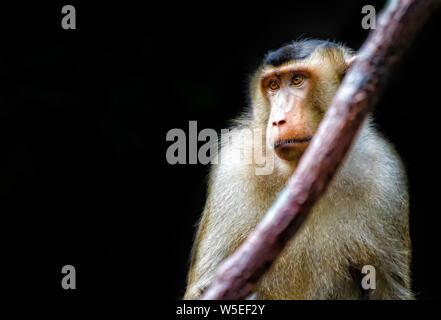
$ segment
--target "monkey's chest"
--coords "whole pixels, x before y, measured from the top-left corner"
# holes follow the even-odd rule
[[[260,282],[258,292],[261,297],[267,299],[325,299],[330,297],[323,296],[325,292],[329,292],[326,288],[340,281],[341,275],[346,267],[345,257],[341,255],[341,251],[338,244],[333,238],[337,229],[332,221],[327,224],[317,223],[319,212],[313,210],[308,218],[293,238],[289,242],[270,269],[264,276]]]

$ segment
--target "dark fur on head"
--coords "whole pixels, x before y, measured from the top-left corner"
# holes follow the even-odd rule
[[[314,51],[319,48],[331,47],[336,48],[340,46],[336,43],[324,40],[310,39],[312,40],[306,40],[294,41],[274,51],[270,51],[265,57],[263,61],[263,66],[272,66],[277,67],[283,64],[293,60],[301,60],[306,58]]]

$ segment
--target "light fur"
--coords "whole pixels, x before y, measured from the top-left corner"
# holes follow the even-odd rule
[[[368,118],[359,133],[348,155],[324,195],[315,205],[311,213],[266,274],[262,277],[256,289],[257,299],[412,299],[413,295],[410,288],[410,266],[411,250],[408,219],[408,191],[406,173],[399,157],[392,146],[374,127],[372,119]],[[261,220],[295,169],[298,163],[282,161],[275,156],[274,171],[268,175],[255,175],[255,164],[243,164],[232,161],[238,149],[225,142],[220,151],[220,164],[213,166],[210,174],[207,201],[199,226],[194,245],[185,299],[197,299],[212,281],[217,267],[227,257],[234,252]],[[306,61],[301,61],[313,67],[321,64],[316,90],[312,99],[326,111],[341,82],[338,77],[347,60],[353,56],[349,49],[343,47],[330,50],[318,50]],[[269,114],[269,109],[259,89],[259,77],[265,68],[261,66],[251,82],[252,117],[248,120],[243,118],[232,130],[233,137],[239,137],[244,130],[257,127],[265,131]],[[376,270],[376,289],[367,291],[361,288],[361,268],[365,265],[373,265]],[[252,150],[254,141],[248,139],[244,149]],[[322,117],[318,114],[312,126],[317,127]],[[274,156],[272,148],[267,148],[265,156]]]

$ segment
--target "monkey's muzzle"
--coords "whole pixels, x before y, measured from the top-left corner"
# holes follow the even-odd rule
[[[303,143],[308,142],[313,138],[311,137],[305,137],[307,138],[293,139],[286,139],[275,142],[274,147],[275,149],[280,147],[287,146],[295,146],[295,145]]]

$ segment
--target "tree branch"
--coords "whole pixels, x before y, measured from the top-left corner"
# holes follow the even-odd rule
[[[379,17],[376,29],[372,31],[359,52],[359,56],[347,74],[330,107],[309,146],[301,159],[297,168],[285,187],[262,221],[235,253],[223,262],[219,268],[213,282],[200,299],[239,299],[247,297],[253,290],[258,280],[271,265],[288,241],[293,236],[307,216],[314,204],[325,191],[352,143],[369,110],[376,104],[385,79],[391,68],[400,58],[438,1],[432,0],[398,0],[389,2]]]

